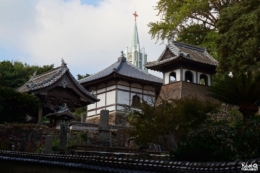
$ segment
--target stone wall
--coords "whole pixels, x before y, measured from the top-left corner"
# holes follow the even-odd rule
[[[30,124],[3,124],[5,125],[0,125],[0,149],[3,150],[28,151],[26,152],[43,152],[44,150],[45,140],[45,136],[50,135],[54,136],[53,137],[53,146],[57,148],[59,145],[59,136],[60,132],[59,130],[42,125]],[[68,145],[74,145],[79,144],[82,142],[79,135],[78,136],[79,132],[75,131],[71,131],[68,135],[69,139],[68,140]]]

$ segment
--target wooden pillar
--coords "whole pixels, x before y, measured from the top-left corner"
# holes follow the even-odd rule
[[[42,114],[43,110],[41,106],[38,111],[38,124],[40,124],[42,120]]]
[[[183,68],[181,66],[180,73],[180,81],[183,81]]]

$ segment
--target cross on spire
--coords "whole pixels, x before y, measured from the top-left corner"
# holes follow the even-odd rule
[[[138,17],[138,16],[136,12],[136,10],[134,14],[133,12],[133,14],[135,18],[135,23],[136,21],[136,17]]]

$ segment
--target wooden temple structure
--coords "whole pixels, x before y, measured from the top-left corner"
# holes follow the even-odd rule
[[[77,81],[70,72],[70,71],[63,59],[61,66],[36,76],[36,71],[33,75],[26,83],[17,89],[18,92],[25,92],[30,93],[36,95],[40,99],[41,103],[38,114],[38,123],[40,123],[43,115],[45,115],[56,112],[61,110],[65,103],[68,110],[73,112],[76,108],[88,105],[99,101],[95,95],[89,92],[83,87]],[[51,118],[55,119],[52,115]]]
[[[158,71],[163,73],[163,84],[162,88],[160,92],[160,97],[166,100],[176,98],[182,98],[191,95],[195,95],[199,98],[203,99],[207,98],[207,87],[211,86],[212,80],[212,76],[216,71],[216,67],[218,63],[204,48],[199,48],[195,46],[175,41],[171,41],[166,47],[160,56],[157,61],[149,62],[144,66],[149,69]]]
[[[116,62],[106,68],[102,70],[97,73],[83,79],[79,80],[79,83],[85,88],[95,94],[100,101],[87,106],[87,122],[92,123],[99,123],[100,113],[101,109],[109,110],[109,124],[116,125],[120,124],[124,121],[122,117],[125,113],[124,109],[127,107],[134,108],[142,101],[148,101],[155,100],[159,93],[162,85],[162,79],[152,75],[140,69],[127,60],[124,56],[123,52],[121,52],[121,55]]]

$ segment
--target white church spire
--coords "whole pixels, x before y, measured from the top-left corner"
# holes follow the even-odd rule
[[[135,20],[134,25],[130,47],[128,47],[126,48],[124,53],[126,58],[127,58],[128,62],[130,62],[137,67],[142,70],[146,71],[148,70],[144,67],[144,63],[145,65],[147,61],[147,55],[144,50],[144,47],[141,51],[140,46],[140,45],[138,33],[136,19],[138,16],[136,12],[136,10],[134,14],[133,12],[134,18]]]

